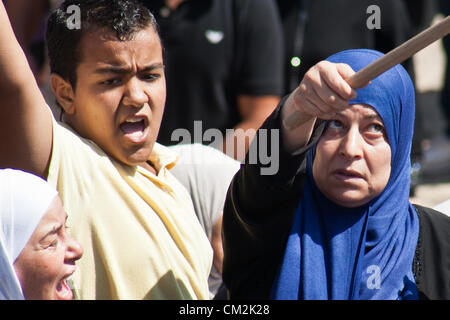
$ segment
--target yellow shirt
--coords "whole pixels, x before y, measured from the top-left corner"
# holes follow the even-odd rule
[[[186,190],[169,171],[176,161],[176,157],[170,150],[156,143],[149,160],[154,164],[158,173],[156,177],[144,168],[127,166],[111,158],[94,143],[77,135],[69,127],[53,120],[53,148],[49,171],[48,181],[58,189],[68,215],[69,232],[83,245],[84,255],[77,263],[78,269],[73,278],[76,297],[80,299],[209,299],[207,281],[212,262],[212,250],[208,240],[194,212],[192,201]]]

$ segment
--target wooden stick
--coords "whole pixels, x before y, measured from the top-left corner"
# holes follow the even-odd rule
[[[367,66],[356,73],[351,77],[347,81],[352,88],[357,89],[362,87],[370,81],[394,66],[404,61],[427,46],[450,33],[450,16],[448,16],[438,23],[432,26],[405,42],[382,57]]]
[[[438,23],[428,28],[389,52],[364,68],[360,70],[347,80],[348,84],[354,89],[358,89],[366,85],[370,81],[394,66],[404,61],[416,53],[434,42],[450,33],[450,16],[448,16]],[[303,120],[300,119],[298,110],[289,115],[284,124],[291,130],[311,119],[313,117],[303,117]]]

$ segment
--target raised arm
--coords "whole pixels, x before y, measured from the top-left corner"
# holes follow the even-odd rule
[[[0,24],[1,28],[0,37],[0,118],[2,123],[0,127],[0,168],[8,167],[21,169],[46,178],[52,145],[52,124],[51,115],[44,99],[39,89],[24,53],[13,32],[3,2],[0,2]]]
[[[292,152],[306,145],[310,139],[316,119],[318,118],[328,120],[336,114],[346,108],[350,99],[356,97],[356,93],[345,80],[355,73],[347,64],[334,64],[327,61],[322,61],[311,68],[305,75],[300,84],[290,95],[287,99],[281,114],[282,126],[282,135],[283,143],[287,151]],[[293,127],[288,126],[288,120],[295,111],[298,115],[300,125]]]

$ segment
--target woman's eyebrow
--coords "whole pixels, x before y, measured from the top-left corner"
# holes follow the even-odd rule
[[[383,122],[381,117],[377,114],[371,114],[364,116],[365,119],[372,120],[378,120],[382,122]]]
[[[54,225],[51,230],[46,233],[45,235],[40,238],[39,243],[43,243],[49,237],[59,233],[63,226],[64,225]]]
[[[62,224],[58,226],[57,225],[53,226],[53,228],[48,232],[46,234],[43,238],[44,238],[50,235],[56,234],[62,229],[63,225]]]
[[[54,225],[51,230],[46,233],[41,239],[41,240],[44,239],[49,236],[52,235],[56,234],[60,232],[65,223],[67,223],[68,216],[66,213],[64,223],[63,223],[59,225]]]

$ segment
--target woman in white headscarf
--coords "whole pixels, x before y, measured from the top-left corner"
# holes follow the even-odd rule
[[[73,299],[73,294],[66,281],[76,268],[75,263],[82,255],[82,250],[79,244],[70,237],[65,228],[66,215],[57,191],[44,180],[36,176],[22,171],[10,169],[1,169],[0,174],[0,299]]]

